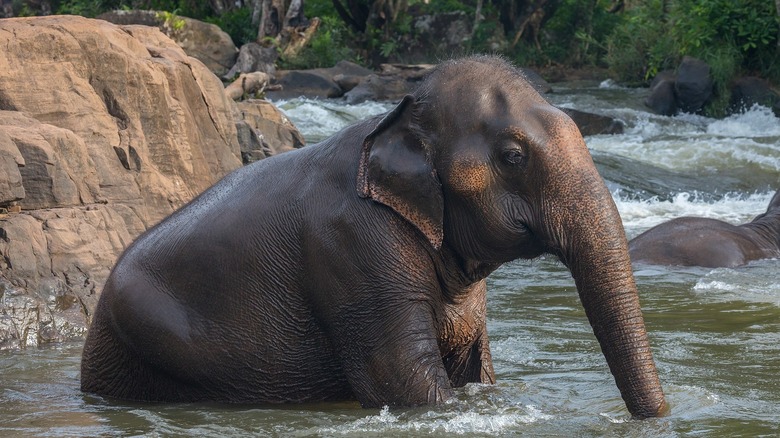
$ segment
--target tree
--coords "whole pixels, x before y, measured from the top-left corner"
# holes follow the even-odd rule
[[[277,38],[282,34],[284,29],[290,28],[303,27],[307,26],[308,22],[304,15],[304,0],[290,0],[289,5],[287,0],[254,0],[253,9],[253,22],[255,22],[255,17],[259,17],[258,28],[258,42],[266,38]]]

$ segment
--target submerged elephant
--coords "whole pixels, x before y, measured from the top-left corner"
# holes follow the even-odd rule
[[[140,237],[121,255],[104,288],[84,348],[81,377],[83,391],[130,400],[270,403],[357,400],[365,407],[425,405],[451,399],[454,388],[470,382],[495,382],[486,328],[486,277],[504,262],[555,253],[572,272],[584,308],[629,411],[636,417],[660,416],[667,410],[645,329],[620,217],[573,121],[540,97],[517,70],[499,58],[478,56],[443,63],[391,112],[350,126],[321,143],[254,163],[232,173]]]
[[[695,217],[680,217],[658,225],[637,236],[629,242],[630,254],[633,262],[662,265],[717,267],[736,267],[754,260],[780,257],[780,190],[777,191],[770,202],[766,212],[758,216],[751,222],[740,225],[733,225],[716,219]]]

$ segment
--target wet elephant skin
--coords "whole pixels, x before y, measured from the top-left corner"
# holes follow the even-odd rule
[[[780,189],[772,198],[766,212],[758,216],[751,222],[739,225],[735,225],[715,219],[695,217],[681,217],[660,224],[646,231],[633,239],[629,243],[630,254],[633,262],[638,263],[675,266],[728,267],[737,267],[754,260],[780,257]]]
[[[123,399],[150,401],[208,401],[242,403],[284,403],[355,399],[365,407],[435,404],[453,397],[453,388],[472,382],[495,382],[486,327],[486,276],[506,261],[549,253],[557,255],[571,271],[586,313],[629,411],[638,418],[659,415],[667,409],[646,334],[622,225],[614,204],[573,121],[539,96],[516,69],[496,57],[477,56],[443,63],[390,113],[358,123],[317,144],[260,161],[235,171],[138,238],[118,260],[101,295],[83,352],[82,391]]]

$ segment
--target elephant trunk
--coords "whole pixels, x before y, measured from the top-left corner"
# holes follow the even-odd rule
[[[584,309],[619,389],[630,413],[635,417],[644,418],[664,415],[668,410],[652,355],[635,284],[623,225],[612,197],[593,166],[591,170],[579,171],[565,182],[551,185],[550,189],[558,191],[559,196],[547,197],[558,201],[544,208],[550,216],[556,218],[549,233],[561,259],[571,271]]]

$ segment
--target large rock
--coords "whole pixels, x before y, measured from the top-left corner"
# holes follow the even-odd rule
[[[248,99],[237,103],[238,117],[237,128],[243,161],[246,164],[265,158],[305,146],[304,138],[293,124],[281,111],[268,101],[259,99]]]
[[[20,206],[23,211],[0,216],[0,348],[23,348],[82,336],[108,272],[122,250],[137,236],[242,163],[236,128],[235,103],[225,95],[222,83],[202,62],[187,55],[178,45],[155,28],[144,26],[121,26],[74,16],[5,19],[0,22],[0,139],[0,207],[12,211]]]
[[[406,82],[408,81],[392,76],[371,74],[363,79],[353,88],[344,94],[345,101],[350,104],[356,104],[368,101],[397,101],[410,92],[413,87]]]
[[[281,88],[265,93],[272,100],[283,99],[288,99],[300,97],[321,98],[332,98],[341,97],[347,91],[339,84],[348,84],[347,88],[353,87],[372,72],[365,68],[347,61],[340,61],[334,67],[303,70],[290,70],[278,71],[275,76],[275,83]]]
[[[14,201],[20,200],[25,197],[25,192],[19,168],[25,165],[24,159],[10,136],[4,130],[0,130],[0,205],[7,205]]]
[[[118,10],[101,14],[98,18],[117,24],[124,25],[138,24],[157,27],[164,32],[183,48],[188,55],[201,61],[213,72],[218,75],[223,75],[231,69],[236,61],[239,51],[228,34],[215,25],[187,17],[177,16],[156,11],[138,10]]]
[[[684,112],[691,113],[695,113],[700,112],[705,105],[709,102],[713,94],[713,80],[710,73],[710,66],[703,61],[698,59],[686,56],[678,67],[675,83],[675,93],[679,109]]]
[[[358,84],[344,94],[345,99],[348,103],[355,104],[370,100],[379,101],[398,101],[405,95],[413,91],[419,82],[435,67],[431,64],[381,64],[379,72],[369,74],[359,78]]]
[[[649,94],[645,100],[645,104],[657,114],[668,116],[676,115],[678,107],[675,89],[675,82],[676,78],[674,72],[670,71],[662,71],[654,78],[650,85],[650,90]]]
[[[731,93],[729,110],[733,113],[740,112],[750,109],[754,105],[762,105],[771,108],[778,117],[780,117],[780,95],[772,89],[771,85],[767,80],[756,77],[748,76],[737,78],[731,85]]]
[[[606,134],[620,134],[624,132],[625,126],[623,122],[608,116],[591,113],[586,112],[570,108],[566,108],[558,107],[574,121],[583,136],[599,135]]]
[[[242,73],[262,72],[273,76],[276,71],[275,63],[279,56],[275,47],[264,47],[259,44],[254,42],[250,42],[241,47],[235,63],[223,77],[224,79],[231,80],[238,75]]]

